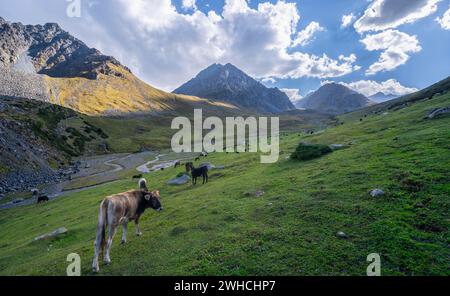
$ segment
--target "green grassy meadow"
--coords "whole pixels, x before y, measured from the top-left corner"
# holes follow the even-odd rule
[[[423,119],[433,108],[449,106],[450,97],[449,93],[385,114],[369,114],[362,120],[345,116],[340,118],[345,124],[327,129],[323,132],[307,136],[296,131],[290,131],[281,137],[281,155],[278,164],[260,164],[258,154],[235,154],[213,153],[205,160],[216,165],[225,165],[226,169],[210,171],[210,183],[193,187],[189,184],[177,187],[165,185],[167,181],[184,170],[180,168],[145,175],[151,188],[161,190],[165,211],[158,213],[148,210],[141,220],[142,237],[134,237],[134,225],[130,224],[127,245],[120,246],[121,229],[117,234],[112,249],[112,264],[108,266],[101,265],[100,275],[365,275],[367,266],[366,258],[369,253],[380,253],[382,275],[450,275],[449,257],[450,135],[450,117],[446,116],[430,120]],[[91,264],[99,203],[108,195],[137,188],[129,173],[124,179],[79,193],[75,193],[43,205],[36,205],[0,211],[0,275],[65,275],[67,265],[66,258],[69,253],[78,253],[82,258],[82,275],[92,275]],[[346,148],[309,161],[289,160],[290,155],[301,141],[317,144],[344,144]],[[54,230],[60,227],[67,227],[67,234],[52,240],[33,242],[34,237]],[[386,191],[385,196],[373,198],[367,193],[376,187]],[[343,239],[336,236],[339,231],[345,232],[349,238]],[[107,130],[97,121],[95,125]],[[265,193],[258,197],[260,190]]]

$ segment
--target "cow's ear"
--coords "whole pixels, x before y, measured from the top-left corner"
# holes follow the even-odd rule
[[[149,201],[151,199],[151,195],[149,194],[148,194],[144,196],[145,200]]]

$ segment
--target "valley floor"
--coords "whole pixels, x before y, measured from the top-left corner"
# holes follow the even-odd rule
[[[133,237],[133,226],[130,227],[128,245],[121,246],[119,232],[112,249],[112,265],[101,267],[100,275],[365,275],[368,263],[365,258],[372,253],[380,253],[382,275],[450,275],[448,267],[449,250],[449,209],[450,181],[448,173],[450,138],[450,118],[446,116],[429,120],[423,118],[434,108],[449,106],[450,98],[448,94],[423,102],[419,102],[401,110],[377,114],[369,114],[360,121],[342,117],[343,125],[328,129],[319,134],[306,136],[294,131],[282,136],[280,162],[270,165],[260,164],[258,154],[211,154],[206,161],[225,166],[224,170],[211,170],[209,184],[193,187],[189,184],[176,187],[166,185],[167,181],[182,172],[184,168],[170,169],[145,175],[151,188],[160,190],[165,211],[159,213],[147,211],[141,222],[143,237]],[[77,193],[72,193],[49,203],[0,211],[0,275],[65,275],[67,254],[78,253],[81,257],[83,275],[91,275],[91,263],[99,203],[105,196],[135,188],[137,183],[130,178],[136,174],[135,170],[124,170],[120,180]],[[347,147],[315,160],[301,162],[289,159],[290,154],[301,141],[326,144],[342,144]],[[54,239],[34,242],[33,238],[61,227],[67,227],[68,233]],[[384,196],[373,198],[367,193],[376,187],[387,192]],[[337,232],[344,232],[348,237],[342,238],[337,236]]]

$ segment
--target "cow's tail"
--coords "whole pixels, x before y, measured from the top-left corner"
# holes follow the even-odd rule
[[[143,178],[139,180],[138,185],[140,190],[144,191],[148,191],[147,182],[145,178]]]
[[[99,217],[98,221],[97,232],[96,245],[99,246],[99,249],[103,255],[106,243],[106,236],[107,214],[108,203],[107,200],[106,200],[101,203],[99,211]]]

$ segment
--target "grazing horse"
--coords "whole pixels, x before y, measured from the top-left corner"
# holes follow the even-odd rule
[[[196,168],[194,167],[192,162],[190,162],[186,164],[186,170],[188,174],[190,172],[192,176],[192,184],[195,186],[197,183],[197,178],[201,176],[203,177],[203,184],[208,183],[208,169],[206,166],[198,168]]]
[[[174,165],[174,168],[176,168],[180,166],[181,166],[181,161],[176,161]]]
[[[140,179],[144,176],[141,174],[137,175],[136,175],[131,178],[133,179]]]

